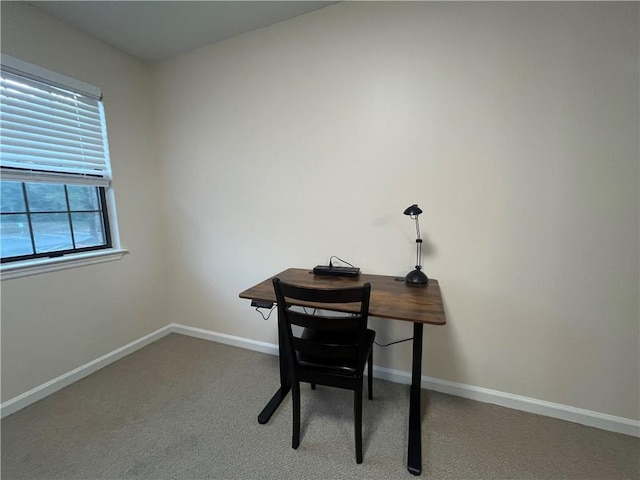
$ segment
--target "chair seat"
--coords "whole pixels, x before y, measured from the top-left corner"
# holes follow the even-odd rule
[[[330,358],[325,357],[319,358],[307,354],[297,353],[298,364],[303,368],[313,369],[322,372],[330,373],[348,376],[356,376],[359,364],[364,366],[371,350],[375,337],[375,331],[367,328],[365,338],[365,347],[362,352],[362,358],[356,359]],[[339,345],[353,345],[357,343],[357,337],[354,333],[342,334],[335,332],[321,332],[310,328],[306,328],[301,335],[301,339],[328,344]]]

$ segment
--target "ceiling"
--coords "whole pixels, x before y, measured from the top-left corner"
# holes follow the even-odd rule
[[[31,1],[25,2],[135,57],[146,61],[161,60],[244,33],[264,27],[337,3],[328,1],[184,1]]]

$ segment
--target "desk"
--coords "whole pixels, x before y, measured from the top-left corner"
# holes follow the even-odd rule
[[[427,288],[407,286],[401,277],[361,274],[357,278],[322,276],[315,275],[307,269],[295,269],[291,268],[279,273],[240,293],[240,298],[276,303],[275,294],[272,283],[272,278],[279,277],[283,282],[318,288],[333,288],[362,285],[367,282],[371,284],[371,292],[369,316],[393,320],[413,322],[413,331],[412,378],[410,392],[408,458],[408,471],[415,475],[419,475],[422,469],[421,450],[421,405],[420,396],[423,332],[423,324],[444,325],[446,321],[438,281],[430,278]],[[280,364],[280,387],[258,417],[259,424],[266,423],[290,390],[290,386],[283,358],[284,353],[282,332],[279,332]],[[336,305],[335,309],[350,313],[348,306]],[[302,304],[313,308],[314,304]]]

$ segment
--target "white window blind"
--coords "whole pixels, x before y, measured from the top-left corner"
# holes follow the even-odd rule
[[[111,179],[109,156],[103,108],[100,97],[75,89],[62,86],[59,82],[45,84],[32,75],[23,74],[3,65],[0,75],[0,165],[3,180],[36,181],[89,184],[99,186],[109,186]]]

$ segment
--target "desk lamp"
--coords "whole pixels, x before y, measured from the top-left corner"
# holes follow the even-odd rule
[[[407,274],[405,278],[405,283],[409,285],[420,286],[428,284],[428,278],[426,274],[421,271],[422,241],[420,237],[420,233],[418,217],[422,212],[422,211],[417,204],[414,204],[404,210],[404,214],[415,220],[417,237],[416,240],[416,246],[417,250],[416,255],[416,264],[415,269]]]

